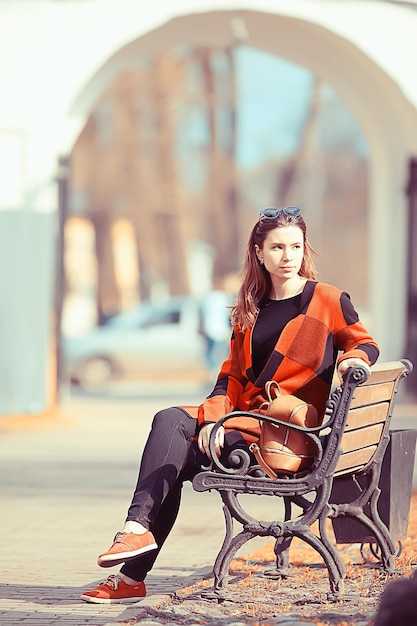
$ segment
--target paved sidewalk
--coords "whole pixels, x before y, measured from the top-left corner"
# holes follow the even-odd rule
[[[77,397],[64,402],[56,415],[47,419],[0,420],[0,461],[1,533],[0,624],[5,625],[29,624],[71,626],[114,624],[139,613],[133,606],[88,604],[79,600],[80,593],[119,569],[103,570],[96,565],[97,554],[110,545],[116,531],[120,529],[136,481],[138,464],[153,415],[158,409],[178,403],[190,404],[200,402],[203,395],[188,390],[181,395],[151,399],[138,397],[129,399]],[[171,593],[210,570],[222,540],[224,522],[218,493],[197,494],[187,483],[178,521],[147,581],[148,598],[145,602],[159,602],[161,594]]]
[[[147,581],[148,597],[144,602],[133,606],[86,604],[78,596],[114,570],[103,570],[96,565],[97,554],[110,545],[113,537],[122,524],[136,479],[138,463],[153,415],[158,409],[177,403],[192,404],[200,401],[204,394],[190,388],[183,393],[156,398],[145,397],[116,398],[73,397],[62,403],[60,410],[52,417],[21,420],[0,419],[0,453],[1,541],[2,569],[0,581],[0,624],[5,625],[32,624],[42,626],[101,626],[125,622],[139,614],[140,607],[159,603],[164,595],[170,593],[209,572],[223,537],[223,517],[218,494],[196,494],[188,484],[185,488],[181,512],[175,528]],[[416,406],[398,405],[393,427],[415,427],[417,420]],[[276,506],[269,497],[264,507]]]

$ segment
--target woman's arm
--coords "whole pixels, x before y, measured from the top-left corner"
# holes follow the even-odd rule
[[[198,419],[200,426],[208,422],[215,422],[224,415],[230,412],[238,405],[238,401],[247,383],[247,379],[242,372],[245,372],[244,343],[245,333],[241,332],[237,326],[233,331],[230,343],[230,349],[228,357],[222,365],[214,388],[210,395],[206,398],[199,408]]]
[[[339,356],[337,364],[340,377],[349,367],[360,364],[365,364],[368,368],[375,363],[379,355],[379,349],[377,344],[361,322],[348,294],[344,291],[340,297],[339,303],[340,307],[340,311],[337,317],[335,332],[335,343],[338,349],[343,353]]]

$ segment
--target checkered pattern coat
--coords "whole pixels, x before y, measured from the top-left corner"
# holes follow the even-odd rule
[[[285,326],[268,361],[259,376],[255,376],[252,366],[251,349],[252,329],[243,332],[236,326],[233,331],[229,356],[223,364],[213,391],[197,410],[199,423],[215,421],[232,410],[257,410],[265,399],[264,387],[267,380],[277,380],[283,393],[293,394],[315,406],[319,414],[323,417],[332,382],[335,365],[345,358],[358,357],[371,365],[378,353],[378,346],[360,321],[347,293],[325,283],[308,281],[302,294],[300,314]],[[249,442],[258,438],[259,432],[255,421],[244,418],[235,418],[230,426],[242,431]]]

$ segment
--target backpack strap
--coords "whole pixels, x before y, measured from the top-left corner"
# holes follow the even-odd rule
[[[260,447],[256,443],[252,443],[249,447],[249,449],[254,455],[259,465],[265,472],[268,476],[274,480],[276,480],[278,477],[272,468],[267,464],[262,455]]]

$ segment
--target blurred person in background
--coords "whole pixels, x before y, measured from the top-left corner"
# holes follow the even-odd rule
[[[202,300],[201,307],[201,332],[205,340],[205,357],[207,370],[211,381],[216,379],[221,364],[227,356],[231,331],[230,312],[233,302],[233,296],[224,289],[220,283],[219,287],[207,293]]]
[[[379,354],[378,346],[359,319],[348,294],[331,285],[317,281],[313,249],[308,241],[306,224],[298,207],[262,209],[249,237],[244,263],[242,283],[235,306],[231,308],[232,332],[229,355],[222,365],[212,392],[198,407],[179,406],[161,410],[155,415],[141,461],[137,483],[123,528],[116,535],[110,548],[98,555],[98,565],[104,569],[122,564],[119,574],[111,574],[104,582],[81,595],[82,600],[95,603],[124,603],[137,602],[146,595],[145,579],[175,522],[179,509],[183,482],[193,478],[210,459],[209,438],[216,421],[233,410],[258,411],[266,399],[265,384],[270,380],[277,381],[283,393],[293,394],[316,407],[319,417],[323,418],[335,368],[341,377],[350,366],[361,365],[368,369],[377,359]],[[241,417],[234,419],[227,430],[221,428],[217,431],[214,449],[224,463],[232,450],[239,448],[249,451],[249,444],[259,439],[259,426],[257,420]]]

